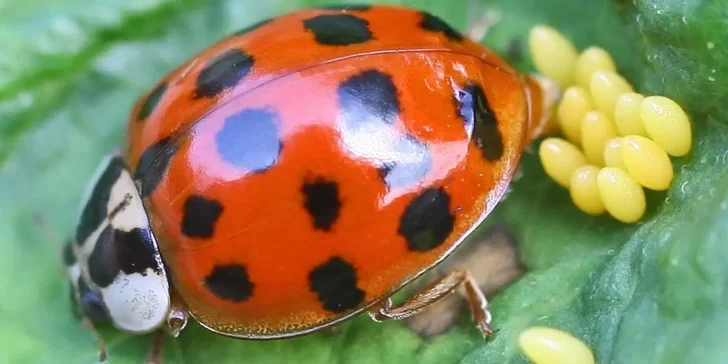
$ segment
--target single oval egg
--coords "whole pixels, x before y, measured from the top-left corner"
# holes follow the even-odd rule
[[[569,39],[568,39],[555,29],[548,26],[541,25],[532,27],[529,37],[529,50],[535,67],[540,73],[556,82],[563,88],[567,87],[572,83],[574,66],[578,54],[574,46]]]
[[[648,96],[642,102],[640,108],[640,115],[648,135],[670,155],[675,156],[684,156],[690,151],[692,144],[692,137],[690,121],[687,115],[681,107],[676,102],[669,98],[661,96]]]
[[[609,116],[600,111],[590,111],[584,117],[581,124],[581,142],[585,157],[589,163],[600,167],[605,165],[604,156],[604,151],[607,141],[617,136],[617,132]]]
[[[605,211],[605,207],[600,195],[597,183],[597,177],[600,169],[592,165],[585,165],[578,168],[573,172],[570,183],[570,195],[574,204],[581,210],[586,213],[592,215],[602,215]]]
[[[546,174],[563,187],[568,188],[573,170],[587,163],[585,157],[577,147],[565,140],[551,137],[542,141],[539,148],[539,155]]]
[[[620,137],[609,139],[606,143],[604,150],[604,156],[605,166],[618,168],[626,170],[622,158],[621,153],[622,138]]]
[[[673,170],[671,162],[665,150],[648,138],[636,135],[623,137],[623,143],[621,143],[621,156],[627,171],[638,183],[647,188],[654,190],[666,190],[669,188],[673,178]]]
[[[575,82],[580,86],[587,89],[590,87],[591,79],[593,74],[598,71],[616,71],[616,65],[610,54],[605,50],[599,47],[593,46],[586,49],[579,54],[575,65]]]
[[[611,118],[614,117],[615,106],[618,97],[626,93],[634,92],[632,86],[622,77],[615,72],[611,71],[597,71],[592,76],[590,83],[590,92],[597,109],[603,112]]]
[[[580,340],[570,334],[563,331],[547,327],[531,327],[521,332],[518,339],[522,352],[535,364],[593,364],[595,360],[591,350]]]
[[[605,167],[600,170],[597,180],[600,195],[608,213],[616,219],[626,223],[633,223],[638,221],[644,214],[646,210],[646,200],[643,188],[624,170],[612,167]]]
[[[581,132],[580,125],[586,113],[593,109],[592,99],[586,89],[576,86],[572,86],[565,90],[557,108],[557,116],[561,129],[569,140],[578,145],[581,141]]]
[[[620,95],[617,99],[615,106],[614,119],[616,126],[620,135],[635,135],[648,136],[647,132],[641,118],[640,113],[641,104],[645,97],[638,93],[631,92]]]

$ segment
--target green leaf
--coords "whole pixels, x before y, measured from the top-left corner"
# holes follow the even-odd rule
[[[518,236],[520,255],[530,272],[491,300],[498,333],[491,341],[480,338],[465,312],[456,328],[434,339],[423,339],[399,323],[375,324],[363,316],[340,326],[339,331],[283,341],[253,342],[222,338],[192,323],[178,339],[168,341],[165,356],[168,363],[227,362],[276,363],[293,361],[363,363],[526,363],[517,346],[517,332],[531,325],[548,325],[566,330],[588,342],[600,363],[665,362],[717,362],[728,354],[723,342],[723,328],[728,326],[728,244],[728,114],[724,79],[728,73],[728,11],[723,0],[639,0],[633,1],[527,0],[487,0],[482,5],[501,12],[501,22],[489,32],[485,42],[526,72],[532,68],[523,49],[530,26],[546,22],[566,33],[579,48],[599,44],[613,54],[620,70],[642,93],[667,95],[679,101],[691,115],[695,130],[695,150],[688,156],[676,160],[676,179],[668,193],[650,193],[648,214],[640,225],[622,225],[607,217],[588,217],[573,207],[566,192],[546,177],[533,151],[524,156],[520,178],[488,223],[506,222]],[[28,0],[0,2],[0,217],[0,240],[5,248],[0,257],[0,291],[6,293],[0,303],[0,336],[4,341],[0,362],[23,363],[95,363],[96,341],[71,315],[66,281],[59,273],[57,250],[33,223],[32,214],[38,212],[64,237],[72,232],[79,194],[101,155],[120,142],[131,103],[159,77],[221,36],[264,18],[305,6],[339,3],[334,1],[296,0],[257,1],[253,0]],[[150,336],[136,337],[102,328],[112,363],[138,363],[147,354]],[[469,16],[465,1],[449,3],[438,0],[378,1],[427,9],[463,29]]]

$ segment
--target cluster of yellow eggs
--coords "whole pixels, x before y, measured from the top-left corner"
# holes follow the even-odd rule
[[[559,184],[569,189],[572,200],[579,209],[591,215],[601,215],[606,211],[616,219],[626,223],[636,222],[644,215],[646,207],[644,188],[661,191],[669,188],[673,178],[673,167],[669,156],[684,156],[690,151],[692,144],[691,126],[687,115],[674,100],[661,96],[645,96],[634,91],[633,87],[618,73],[611,55],[601,48],[592,46],[579,53],[571,42],[556,30],[546,26],[535,26],[530,33],[529,47],[535,67],[543,75],[553,80],[564,90],[556,111],[556,120],[566,139],[554,137],[545,139],[540,145],[539,156],[547,174]]]

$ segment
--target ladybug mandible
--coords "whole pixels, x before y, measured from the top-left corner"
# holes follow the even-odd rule
[[[73,290],[74,306],[87,323],[111,322],[117,328],[131,333],[167,332],[176,337],[191,316],[210,331],[240,339],[281,339],[315,332],[367,311],[377,322],[409,317],[464,284],[476,323],[485,334],[491,331],[486,298],[466,271],[455,271],[399,306],[393,306],[390,295],[447,257],[491,212],[507,189],[524,148],[545,126],[551,101],[541,79],[520,74],[489,50],[464,36],[434,15],[406,8],[382,6],[354,6],[303,10],[256,24],[217,42],[170,73],[138,101],[131,114],[124,153],[111,154],[102,162],[84,197],[75,236],[64,255]]]

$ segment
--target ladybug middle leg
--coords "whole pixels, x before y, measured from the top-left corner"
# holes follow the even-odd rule
[[[95,338],[97,342],[98,348],[98,356],[99,362],[106,362],[107,357],[106,346],[102,336],[96,329],[94,323],[81,312],[79,312],[80,318],[82,324]]]
[[[166,335],[176,338],[185,327],[187,323],[189,315],[187,310],[176,291],[171,291],[171,308],[167,315],[166,322],[163,328],[154,332],[150,351],[144,364],[162,364],[163,358],[163,351]]]
[[[147,364],[162,364],[163,352],[165,331],[161,330],[156,330],[153,335],[151,349],[144,363]]]
[[[465,289],[468,302],[475,321],[481,331],[486,335],[491,335],[493,331],[490,325],[492,317],[487,307],[488,303],[486,296],[483,294],[477,283],[467,271],[461,270],[456,270],[425,288],[417,294],[398,306],[394,307],[390,297],[370,310],[369,314],[372,319],[378,322],[404,319],[416,314],[451,293],[457,288],[462,285]]]

